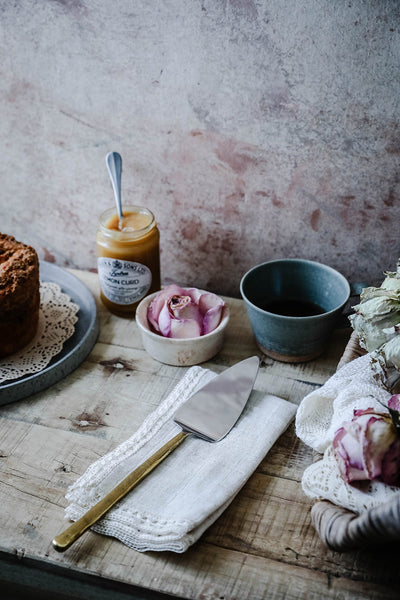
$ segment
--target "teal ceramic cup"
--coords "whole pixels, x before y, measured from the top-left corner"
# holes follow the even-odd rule
[[[263,353],[277,360],[285,362],[304,362],[315,358],[322,353],[350,296],[350,285],[343,275],[331,267],[314,261],[299,259],[278,259],[255,266],[243,276],[240,285],[240,290],[257,344]]]

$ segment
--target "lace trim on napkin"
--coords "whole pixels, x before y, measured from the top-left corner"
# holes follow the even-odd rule
[[[324,456],[304,471],[302,481],[303,490],[308,497],[315,499],[325,499],[354,512],[361,513],[392,498],[393,494],[398,493],[399,488],[392,487],[378,481],[348,485],[342,478],[332,451],[332,441],[335,433],[341,426],[343,422],[351,420],[354,409],[364,409],[371,407],[381,412],[386,410],[378,400],[386,405],[391,395],[376,383],[370,363],[371,355],[367,354],[344,366],[319,389],[312,392],[304,398],[298,409],[296,419],[296,433],[303,442]]]
[[[58,284],[51,282],[40,282],[40,298],[39,321],[37,333],[31,342],[21,350],[12,355],[0,360],[0,383],[8,380],[12,380],[42,371],[49,363],[53,357],[61,351],[64,343],[71,337],[75,329],[75,324],[78,319],[77,314],[80,306],[71,301],[70,297],[62,291]]]
[[[84,477],[79,479],[69,490],[66,497],[70,502],[79,501],[80,495],[84,493],[85,499],[85,507],[88,508],[99,501],[104,495],[104,481],[109,488],[113,487],[107,480],[115,469],[116,464],[127,460],[149,442],[154,435],[171,419],[181,402],[176,399],[186,400],[195,389],[205,384],[214,377],[213,373],[198,367],[192,367],[178,383],[174,390],[161,405],[146,418],[139,430],[123,443],[88,467]],[[145,521],[151,519],[150,514],[139,518]],[[67,511],[68,516],[72,518],[71,507]],[[175,424],[176,434],[182,429]],[[161,524],[159,516],[154,518]],[[174,519],[176,523],[181,522]]]

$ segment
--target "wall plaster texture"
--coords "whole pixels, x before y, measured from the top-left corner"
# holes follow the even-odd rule
[[[1,162],[0,230],[35,246],[41,258],[63,266],[96,270],[95,235],[98,215],[114,203],[104,159],[107,151],[118,150],[123,156],[123,200],[148,206],[156,215],[161,233],[162,280],[238,296],[240,277],[254,264],[281,257],[302,257],[324,262],[338,269],[352,281],[381,282],[384,270],[394,269],[400,253],[400,133],[400,3],[394,0],[145,0],[0,0],[0,80],[2,157]]]

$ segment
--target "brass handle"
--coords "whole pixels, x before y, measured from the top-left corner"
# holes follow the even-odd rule
[[[141,481],[178,446],[184,441],[189,434],[182,431],[170,440],[143,463],[133,471],[103,498],[80,518],[64,531],[53,539],[52,545],[57,551],[62,552],[69,548],[80,536],[96,522],[113,506],[135,486]]]

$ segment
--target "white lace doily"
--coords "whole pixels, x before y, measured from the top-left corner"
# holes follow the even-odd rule
[[[71,337],[75,329],[75,324],[78,319],[77,314],[80,306],[71,301],[70,297],[62,291],[58,284],[50,282],[40,282],[40,305],[38,330],[32,341],[19,351],[0,360],[0,383],[42,371],[49,363],[51,359],[61,351],[64,343]]]
[[[365,510],[389,500],[399,489],[378,481],[347,484],[341,477],[338,466],[333,454],[332,443],[334,435],[344,422],[352,419],[354,409],[365,409],[371,407],[382,413],[386,410],[378,401],[379,400],[386,405],[391,395],[378,385],[373,377],[370,353],[344,366],[319,389],[312,392],[304,398],[298,409],[296,419],[296,433],[301,440],[318,452],[323,454],[323,458],[308,467],[304,472],[302,480],[303,490],[308,497],[315,499],[325,499],[354,512],[361,513]]]

